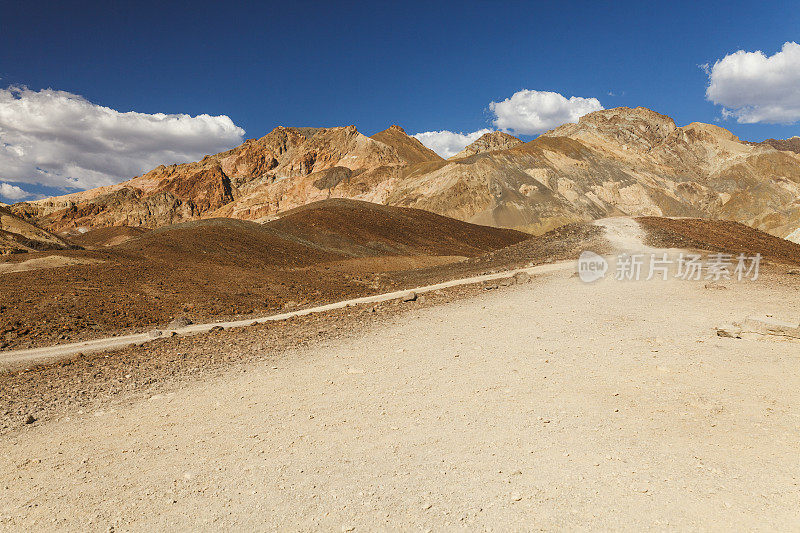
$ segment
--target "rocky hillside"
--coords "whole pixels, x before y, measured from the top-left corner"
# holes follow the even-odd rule
[[[448,159],[451,160],[465,158],[474,155],[486,152],[509,149],[524,142],[519,139],[504,132],[497,131],[487,133],[483,135],[460,152]]]
[[[760,143],[753,143],[755,144],[768,145],[778,150],[789,151],[800,153],[800,137],[796,136],[787,139],[767,139]]]
[[[0,205],[0,255],[40,250],[63,249],[71,247],[66,241],[23,220],[14,215],[5,208]]]
[[[783,144],[743,142],[723,128],[697,122],[679,128],[672,119],[645,108],[617,108],[592,113],[523,144],[503,134],[492,134],[475,142],[466,157],[445,161],[395,126],[368,138],[351,126],[336,128],[277,128],[265,137],[195,163],[162,167],[116,186],[12,206],[15,213],[54,232],[73,227],[98,227],[116,225],[155,227],[198,218],[227,217],[251,220],[270,220],[277,214],[320,199],[347,198],[421,209],[466,221],[541,233],[563,224],[614,215],[710,217],[738,221],[784,238],[800,227],[800,155]]]

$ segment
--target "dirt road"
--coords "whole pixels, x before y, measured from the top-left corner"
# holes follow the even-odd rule
[[[703,282],[659,281],[582,283],[567,270],[538,275],[534,282],[403,315],[357,339],[326,342],[206,383],[114,409],[80,414],[13,433],[0,442],[0,529],[133,530],[415,530],[642,529],[796,530],[800,514],[800,342],[769,337],[748,340],[716,337],[714,326],[760,312],[793,319],[800,317],[800,289],[795,276],[765,275],[757,282],[725,282],[726,289],[706,289]]]

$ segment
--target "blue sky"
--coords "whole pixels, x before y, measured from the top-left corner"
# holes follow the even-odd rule
[[[800,10],[789,3],[671,2],[656,6],[643,2],[399,2],[395,4],[298,2],[264,3],[160,3],[143,1],[124,6],[101,2],[58,4],[4,3],[0,32],[0,87],[25,86],[32,92],[50,88],[81,96],[92,103],[121,112],[225,115],[250,138],[262,136],[277,125],[329,126],[354,124],[368,136],[396,122],[412,133],[440,130],[471,132],[493,126],[489,102],[501,102],[520,90],[551,91],[569,97],[596,98],[603,107],[645,106],[673,117],[680,126],[693,121],[717,122],[747,140],[800,135],[798,124],[739,124],[735,118],[722,119],[722,107],[705,99],[709,78],[699,65],[711,64],[739,50],[776,54],[786,42],[800,41]],[[0,179],[32,193],[57,191],[59,180],[26,179],[4,168],[0,158]],[[233,132],[227,125],[215,125],[229,143]],[[75,186],[100,183],[76,177]],[[195,152],[183,148],[173,152],[183,157]]]

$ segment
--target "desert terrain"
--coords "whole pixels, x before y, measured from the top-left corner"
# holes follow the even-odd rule
[[[620,219],[565,230],[551,243],[537,236],[462,260],[397,272],[406,289],[436,273],[453,281],[474,274],[547,266],[531,276],[468,283],[375,304],[367,303],[279,321],[194,335],[160,338],[121,350],[69,357],[1,374],[3,425],[0,465],[0,527],[8,530],[53,528],[70,530],[235,529],[371,530],[378,529],[792,529],[798,522],[798,358],[800,340],[785,336],[756,334],[720,337],[716,328],[759,315],[797,321],[800,311],[800,246],[739,225],[708,220]],[[765,256],[758,280],[728,281],[580,281],[575,274],[576,251],[590,248],[610,257],[624,250],[713,250],[726,245]]]

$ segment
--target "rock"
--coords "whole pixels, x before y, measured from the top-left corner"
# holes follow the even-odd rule
[[[148,336],[152,338],[156,338],[162,336],[162,334],[163,334],[161,330],[152,330],[148,332]]]
[[[208,331],[213,332],[224,331],[224,327],[220,326],[214,326]]]
[[[194,323],[192,320],[184,316],[178,316],[167,325],[168,329],[177,329],[185,327]]]
[[[517,284],[524,284],[530,282],[531,278],[530,274],[526,272],[518,272],[514,274],[513,278]]]
[[[30,414],[29,414],[24,417],[23,422],[26,425],[33,424],[35,421],[36,423],[36,418],[34,417]]]
[[[768,315],[761,317],[748,317],[745,321],[742,328],[742,333],[755,333],[763,335],[769,335],[782,336],[800,339],[800,325],[796,322],[789,322],[776,319]]]
[[[724,325],[716,328],[716,332],[717,336],[721,337],[732,338],[741,338],[741,328],[735,325],[732,324],[728,325]]]
[[[800,269],[792,269],[788,271],[787,270],[787,274],[792,275],[800,275]]]
[[[405,294],[402,298],[403,303],[404,302],[408,302],[417,300],[417,294],[413,291],[409,291],[409,292]]]
[[[726,290],[729,288],[728,287],[722,284],[713,282],[709,282],[704,285],[705,290],[706,289],[719,290]]]
[[[498,286],[503,287],[507,287],[513,285],[515,282],[514,278],[505,278],[503,279],[502,279],[498,282]]]

